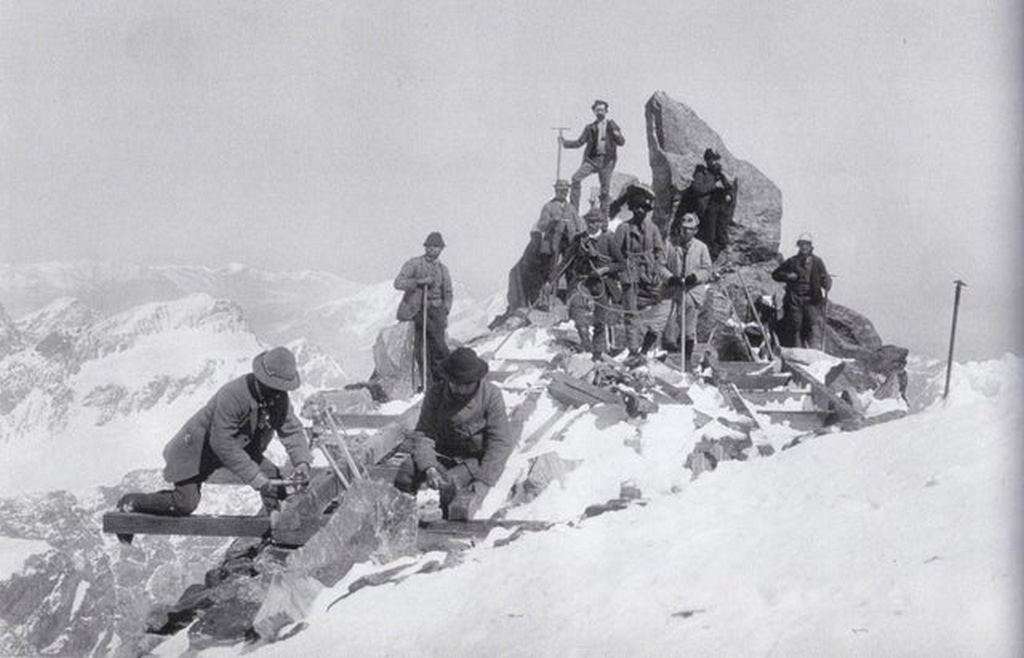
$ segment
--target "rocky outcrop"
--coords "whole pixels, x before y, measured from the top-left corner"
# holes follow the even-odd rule
[[[413,393],[413,352],[414,348],[413,323],[406,322],[390,325],[379,332],[373,348],[373,355],[375,367],[369,381],[372,390],[378,390],[382,392],[385,399],[380,401],[409,398]]]
[[[707,125],[691,108],[659,91],[650,98],[645,107],[650,164],[652,169],[652,186],[656,196],[654,220],[660,227],[667,227],[680,193],[690,184],[695,166],[702,163],[704,150],[711,147],[721,155],[724,173],[731,179],[739,178],[739,192],[732,226],[729,230],[730,246],[721,258],[724,262],[753,263],[773,258],[778,250],[780,240],[782,209],[781,193],[777,186],[753,165],[735,157],[718,134]]]

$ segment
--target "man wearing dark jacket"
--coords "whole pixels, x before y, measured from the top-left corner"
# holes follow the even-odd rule
[[[721,165],[721,155],[708,147],[703,154],[705,163],[696,165],[691,183],[684,191],[676,212],[676,221],[680,221],[685,213],[695,213],[700,221],[696,238],[707,244],[712,260],[728,246],[728,229],[735,205],[734,186],[723,173]]]
[[[666,255],[662,234],[650,218],[655,198],[653,193],[646,185],[634,184],[627,187],[610,208],[611,216],[616,215],[623,204],[633,213],[630,219],[620,224],[614,233],[613,244],[621,265],[619,277],[622,287],[622,307],[630,357],[625,362],[630,368],[642,365],[647,361],[643,354],[659,341],[668,319],[670,305],[662,303],[663,284],[671,274],[665,264]]]
[[[421,484],[440,490],[442,509],[447,519],[450,505],[458,498],[470,498],[477,507],[489,490],[499,479],[514,445],[501,392],[493,383],[483,381],[488,371],[488,365],[470,349],[462,347],[453,351],[443,364],[445,382],[428,390],[423,402],[418,422],[412,436],[412,454],[401,466],[393,484],[400,490],[415,495]]]
[[[607,231],[607,220],[600,209],[594,208],[585,215],[587,231],[576,236],[558,269],[564,270],[568,284],[568,313],[575,326],[581,341],[581,351],[592,353],[596,361],[607,348],[606,330],[612,298],[617,302],[621,297],[621,290],[614,275],[622,268],[622,260],[613,241],[613,235]]]
[[[594,122],[586,125],[577,140],[566,140],[560,134],[559,141],[564,148],[574,149],[585,146],[582,163],[572,177],[571,202],[578,213],[582,181],[593,173],[598,173],[600,188],[600,202],[602,210],[608,211],[610,182],[617,158],[617,147],[624,145],[624,139],[620,129],[613,120],[607,118],[608,102],[598,99],[591,106],[596,118]]]
[[[267,509],[276,508],[278,500],[285,495],[280,486],[271,484],[270,479],[281,477],[280,471],[263,454],[275,432],[286,449],[297,479],[307,479],[312,458],[302,425],[293,412],[287,393],[300,387],[300,379],[294,356],[287,348],[278,347],[255,356],[251,372],[226,384],[196,413],[168,443],[163,452],[166,465],[163,473],[165,480],[174,484],[174,488],[149,494],[131,493],[122,497],[118,504],[120,510],[171,516],[191,515],[200,502],[202,484],[219,468],[226,467],[242,482],[259,491]]]
[[[420,367],[420,373],[424,372],[423,351],[424,318],[423,305],[425,295],[427,307],[426,317],[427,371],[429,378],[423,377],[424,387],[431,381],[440,381],[440,365],[449,352],[445,337],[447,322],[453,303],[452,283],[448,269],[438,258],[446,245],[440,232],[430,232],[424,243],[424,255],[410,259],[404,264],[394,282],[394,288],[405,291],[397,313],[398,321],[414,321],[414,344],[415,358]]]
[[[772,272],[772,279],[785,283],[786,291],[783,304],[784,308],[784,316],[780,341],[784,347],[801,347],[820,348],[822,344],[821,336],[823,313],[823,302],[832,282],[822,259],[813,254],[812,235],[805,233],[800,235],[797,241],[798,253],[785,261]]]

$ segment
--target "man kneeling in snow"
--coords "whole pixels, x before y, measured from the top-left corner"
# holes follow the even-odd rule
[[[277,509],[279,499],[284,497],[283,487],[272,483],[271,479],[281,478],[280,470],[262,455],[276,431],[295,469],[295,480],[308,480],[312,458],[302,425],[293,412],[287,393],[300,387],[300,379],[293,353],[285,347],[278,347],[255,356],[251,372],[226,384],[181,428],[162,451],[166,462],[164,477],[175,488],[147,494],[131,493],[124,495],[118,503],[118,510],[172,516],[190,515],[200,503],[201,485],[219,468],[226,467],[242,481],[261,493],[265,509]]]
[[[514,447],[502,394],[494,384],[483,381],[489,366],[469,348],[457,348],[442,364],[445,383],[430,388],[425,396],[417,425],[412,435],[412,454],[401,466],[393,484],[400,490],[414,495],[424,482],[431,488],[440,490],[442,511],[447,518],[471,518],[489,489],[497,482]]]

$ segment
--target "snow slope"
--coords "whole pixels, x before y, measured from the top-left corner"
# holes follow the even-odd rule
[[[720,464],[718,470],[681,485],[676,493],[647,492],[648,504],[531,534],[498,549],[483,545],[468,552],[461,566],[410,578],[398,584],[364,589],[326,609],[346,591],[346,580],[319,596],[307,628],[288,640],[256,649],[257,656],[334,656],[340,646],[349,655],[501,655],[505,656],[608,655],[795,656],[830,655],[1015,656],[1021,651],[1020,485],[1021,359],[1007,358],[957,367],[951,399],[905,419],[853,432],[827,435],[770,458]],[[210,655],[235,655],[238,647],[206,652]],[[591,451],[607,450],[594,440]],[[563,485],[572,491],[571,473]]]

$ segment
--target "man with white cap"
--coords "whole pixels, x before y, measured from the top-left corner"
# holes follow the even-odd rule
[[[170,516],[188,516],[200,503],[202,484],[218,469],[225,467],[243,483],[260,492],[266,509],[274,509],[285,495],[282,486],[272,484],[270,480],[281,478],[281,472],[275,464],[263,456],[275,432],[285,448],[294,469],[294,479],[308,479],[312,457],[303,427],[294,413],[287,393],[301,386],[294,353],[284,347],[275,347],[256,356],[252,363],[252,372],[235,379],[222,386],[203,408],[190,418],[164,448],[164,480],[173,483],[174,488],[147,494],[131,493],[124,495],[118,503],[118,510]]]
[[[786,260],[772,272],[772,279],[785,283],[784,314],[780,342],[785,347],[816,347],[822,344],[820,333],[825,296],[833,283],[822,259],[813,253],[813,237],[808,233],[802,233],[797,240],[798,253]]]
[[[685,309],[685,322],[683,344],[683,370],[687,369],[696,339],[697,314],[705,299],[709,282],[712,277],[712,260],[707,245],[696,237],[701,222],[695,213],[685,213],[670,229],[671,243],[667,249],[666,264],[672,275],[666,283],[665,296],[673,298],[676,303],[673,313],[666,328],[666,334],[670,336],[675,335],[680,323],[679,309]],[[680,307],[680,300],[685,305]]]

